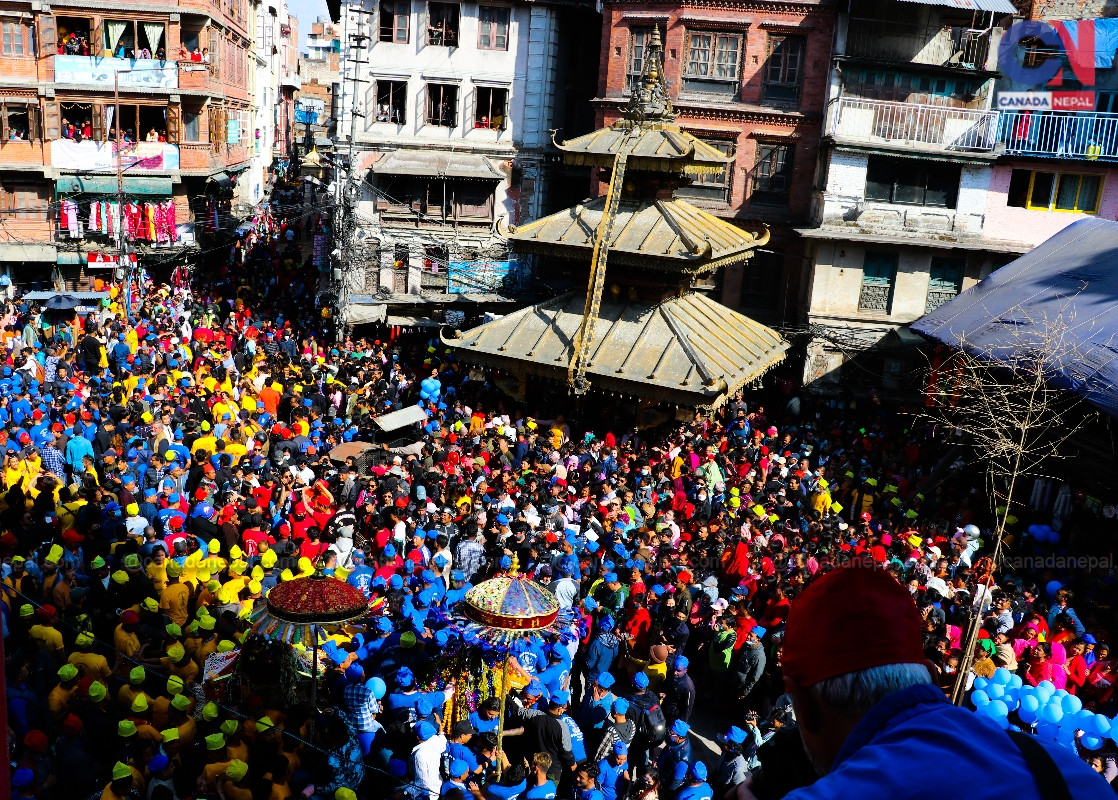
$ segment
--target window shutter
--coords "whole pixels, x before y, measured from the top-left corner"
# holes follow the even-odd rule
[[[181,109],[179,105],[173,104],[167,105],[167,141],[176,144],[180,142],[180,127]]]
[[[57,28],[55,20],[53,16],[49,14],[41,14],[37,17],[39,29],[39,54],[45,57],[57,53]]]
[[[36,104],[30,104],[27,108],[29,129],[28,134],[28,139],[38,140],[42,140],[43,136],[40,107]]]
[[[105,112],[102,107],[97,104],[93,104],[91,111],[91,130],[93,141],[104,141],[107,139],[105,127]]]
[[[416,17],[416,31],[417,43],[420,47],[424,47],[428,45],[428,31],[431,17],[430,14],[429,2],[421,2],[417,0],[418,11]],[[398,13],[401,6],[406,8],[406,4],[398,4],[397,9]]]
[[[61,118],[59,104],[56,102],[48,102],[45,104],[44,127],[44,132],[46,140],[57,140],[61,138]]]

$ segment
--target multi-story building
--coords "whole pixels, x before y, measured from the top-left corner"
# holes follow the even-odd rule
[[[250,121],[248,0],[217,3],[206,0],[188,0],[167,4],[64,0],[51,3],[0,1],[3,65],[0,80],[0,263],[15,285],[78,283],[93,278],[91,264],[111,263],[119,242],[116,206],[121,201],[128,224],[124,238],[150,272],[175,263],[180,249],[216,225],[227,225],[235,174],[250,164],[246,136]]]
[[[288,157],[294,131],[294,97],[299,85],[298,66],[291,61],[296,57],[298,36],[297,19],[289,14],[285,0],[255,0],[254,44],[252,52],[254,84],[249,87],[255,99],[252,129],[249,133],[252,156],[252,167],[243,186],[238,186],[239,198],[245,208],[254,206],[266,197],[275,163]]]
[[[800,299],[811,334],[803,379],[816,390],[831,390],[839,384],[882,384],[889,389],[913,388],[906,378],[914,362],[908,345],[920,341],[904,327],[1085,214],[1116,215],[1118,195],[1108,162],[1118,161],[1117,116],[1102,108],[1092,113],[999,109],[994,99],[1003,91],[1028,88],[1009,81],[998,65],[999,44],[1008,27],[1021,18],[1008,0],[976,0],[967,10],[931,1],[895,3],[878,0],[854,0],[838,21],[832,65],[828,121],[813,208],[813,225],[800,231],[807,243],[804,290]],[[1044,57],[1022,44],[1012,54],[1019,63]],[[1098,93],[1098,103],[1109,104],[1113,95]],[[843,369],[853,359],[861,364]]]
[[[338,157],[345,160],[353,130],[353,171],[366,193],[357,208],[359,246],[347,277],[353,300],[370,306],[426,306],[433,313],[472,294],[496,300],[525,281],[525,263],[510,252],[500,225],[517,224],[543,215],[558,165],[551,155],[551,129],[566,137],[590,128],[593,119],[581,112],[591,93],[578,102],[581,80],[598,60],[587,31],[596,33],[597,17],[590,2],[557,2],[365,0],[363,4],[345,6],[342,79],[338,107]]]
[[[767,226],[772,231],[769,245],[756,251],[748,262],[726,268],[712,289],[723,303],[766,321],[788,320],[801,273],[801,242],[793,230],[807,221],[818,145],[822,131],[827,73],[835,16],[834,4],[824,1],[761,3],[750,0],[639,2],[635,0],[604,0],[597,110],[599,127],[618,120],[639,78],[650,33],[657,27],[664,45],[664,74],[680,127],[734,158],[720,174],[704,175],[678,191],[679,196],[754,233]]]
[[[313,23],[300,59],[299,70],[302,81],[296,112],[297,128],[305,135],[302,125],[310,125],[312,129],[312,142],[315,134],[328,135],[333,131],[336,116],[336,102],[340,94],[340,73],[342,54],[341,25],[320,19]]]

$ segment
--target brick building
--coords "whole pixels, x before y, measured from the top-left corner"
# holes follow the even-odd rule
[[[658,26],[664,43],[664,71],[680,127],[736,158],[721,175],[705,176],[679,191],[678,195],[752,232],[769,225],[772,241],[745,264],[728,267],[711,287],[723,303],[767,321],[795,321],[803,247],[793,228],[807,219],[823,119],[836,6],[828,2],[757,2],[753,0],[685,0],[681,2],[636,2],[604,0],[597,125],[605,126],[617,120],[641,71],[645,48],[653,26]]]
[[[116,253],[117,238],[101,213],[118,200],[117,169],[123,176],[123,200],[151,219],[157,235],[140,234],[130,243],[142,264],[156,271],[175,260],[176,252],[193,242],[205,218],[229,225],[236,173],[249,166],[251,51],[249,0],[214,3],[207,0],[189,0],[160,4],[100,0],[95,5],[68,0],[50,3],[4,1],[0,3],[3,67],[0,71],[0,268],[16,286],[87,285],[95,274],[88,264]]]

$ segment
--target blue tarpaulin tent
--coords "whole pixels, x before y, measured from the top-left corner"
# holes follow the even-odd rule
[[[1066,327],[1067,363],[1059,363],[1052,384],[1076,392],[1112,416],[1118,416],[1118,223],[1091,217],[1076,222],[910,326],[921,334],[977,356],[1006,361],[998,356],[1026,342],[1043,340],[1039,329],[1058,317]],[[1039,334],[1030,340],[1030,328]]]

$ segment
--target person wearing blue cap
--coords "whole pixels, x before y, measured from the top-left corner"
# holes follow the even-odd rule
[[[692,757],[692,751],[689,734],[690,726],[682,720],[676,720],[671,724],[666,745],[657,762],[657,766],[662,775],[671,775],[677,764],[690,762]]]
[[[612,746],[608,755],[597,762],[599,772],[598,783],[604,796],[605,800],[615,800],[619,797],[624,798],[627,793],[630,777],[628,769],[628,745],[622,741],[615,741]]]
[[[611,690],[616,680],[610,672],[602,672],[593,678],[589,678],[588,689],[584,694],[577,716],[580,726],[587,734],[592,747],[597,747],[608,725],[614,702],[618,699]]]
[[[636,721],[629,718],[630,703],[624,698],[616,698],[613,702],[607,722],[594,753],[594,758],[596,762],[608,757],[615,745],[619,743],[630,746],[636,737],[637,732]]]
[[[713,772],[713,786],[719,797],[723,797],[731,790],[743,783],[750,776],[750,769],[742,750],[750,737],[745,730],[737,726],[731,726],[726,732],[717,736],[716,740],[721,750],[721,756]]]
[[[521,717],[524,729],[523,742],[527,753],[544,752],[551,756],[553,764],[552,771],[555,776],[567,772],[577,763],[570,747],[568,729],[560,719],[566,712],[570,699],[569,692],[561,691],[552,696],[545,713],[527,717]]]
[[[676,796],[676,800],[713,800],[713,788],[706,782],[708,771],[705,762],[697,761],[690,765],[685,779],[685,783]]]
[[[372,689],[366,685],[364,671],[359,664],[354,663],[347,667],[344,674],[347,682],[343,691],[343,700],[347,719],[352,726],[364,755],[369,755],[375,738],[382,727],[376,720],[376,716],[381,710],[380,704],[374,695]]]
[[[446,767],[447,777],[441,785],[440,792],[440,797],[445,797],[450,790],[457,789],[461,791],[464,797],[469,791],[466,785],[466,780],[471,771],[467,762],[459,758],[453,758]]]
[[[636,726],[636,734],[630,746],[630,761],[637,766],[643,765],[647,760],[649,751],[664,742],[668,737],[667,721],[659,702],[659,696],[648,689],[649,681],[647,674],[642,671],[635,674],[632,679],[634,690],[628,698],[629,706],[629,714]]]
[[[560,700],[565,708],[558,717],[560,722],[565,728],[571,751],[575,763],[582,763],[587,757],[586,741],[582,728],[568,712],[571,699],[570,693],[564,690],[560,690],[552,693],[552,704]]]
[[[393,677],[398,689],[385,698],[384,705],[391,718],[390,722],[414,724],[419,720],[418,707],[420,700],[427,699],[435,708],[441,708],[454,693],[453,684],[440,691],[422,693],[417,690],[415,675],[409,667],[404,666],[398,669]]]
[[[754,626],[746,636],[746,640],[734,654],[731,664],[735,684],[734,688],[743,708],[758,708],[755,695],[759,690],[760,681],[767,664],[767,658],[761,639],[767,631],[759,626]]]
[[[588,679],[592,681],[596,679],[599,674],[609,672],[617,657],[620,647],[620,642],[614,631],[614,621],[612,617],[606,616],[600,620],[597,634],[590,643],[586,651],[585,662],[585,673]]]
[[[668,672],[668,676],[661,688],[663,696],[663,706],[666,717],[670,720],[680,719],[689,722],[693,711],[696,695],[696,688],[688,672],[689,660],[685,655],[678,655],[675,659]]]

